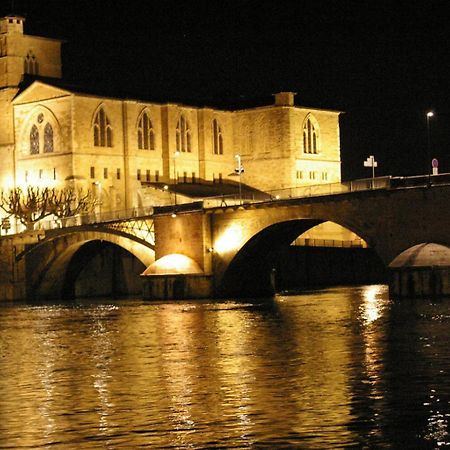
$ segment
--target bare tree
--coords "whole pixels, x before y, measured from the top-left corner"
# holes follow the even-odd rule
[[[52,212],[57,218],[62,219],[75,216],[79,214],[88,214],[93,212],[99,201],[91,190],[85,191],[81,188],[77,189],[70,187],[59,190],[53,189],[50,201]]]
[[[0,198],[0,207],[10,216],[14,216],[25,226],[27,230],[33,230],[36,223],[48,216],[53,215],[59,219],[63,219],[80,214],[86,214],[93,211],[98,202],[94,194],[90,191],[85,192],[81,189],[77,189],[71,187],[58,190],[54,188],[42,188],[29,186],[25,191],[20,188],[16,188],[6,192],[2,192]]]
[[[33,230],[35,223],[52,214],[50,207],[51,188],[41,188],[28,186],[25,192],[20,188],[11,189],[9,192],[1,194],[0,207],[10,216],[14,216],[29,230]]]

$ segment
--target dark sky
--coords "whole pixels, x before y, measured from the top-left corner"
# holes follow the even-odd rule
[[[157,100],[227,107],[248,106],[272,103],[272,93],[284,90],[297,91],[297,104],[346,111],[341,117],[341,145],[344,179],[370,176],[370,170],[363,167],[363,160],[372,153],[379,163],[378,175],[408,175],[424,173],[427,149],[426,111],[432,109],[436,115],[430,121],[432,155],[439,158],[441,172],[450,172],[450,28],[446,2],[431,1],[413,2],[340,1],[188,0],[182,1],[164,0],[0,0],[1,14],[10,13],[13,2],[15,11],[26,16],[26,33],[62,38],[67,41],[63,48],[64,77],[69,81],[84,84],[102,84],[118,94]]]

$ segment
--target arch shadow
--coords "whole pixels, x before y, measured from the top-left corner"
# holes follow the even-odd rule
[[[323,220],[307,219],[291,220],[271,225],[253,236],[239,251],[227,267],[218,290],[218,296],[257,297],[273,296],[274,292],[274,286],[270,276],[274,265],[275,257],[280,247],[289,245],[295,238],[311,228],[323,222]]]
[[[306,261],[331,261],[326,265],[319,265],[325,272],[320,276],[316,275],[316,281],[309,275],[309,282],[302,286],[337,284],[351,284],[357,282],[380,282],[388,280],[385,265],[372,248],[322,248],[303,246],[291,246],[292,242],[302,234],[327,220],[315,219],[293,219],[268,226],[252,237],[238,252],[232,260],[225,271],[218,290],[218,295],[222,297],[232,296],[239,297],[261,297],[272,296],[281,285],[286,285],[286,276],[282,276],[283,266],[291,269],[290,278],[299,276],[292,269],[293,263],[298,263],[303,266]],[[344,268],[338,265],[333,271],[329,270],[333,261],[336,262],[342,256],[356,271],[349,267]],[[294,287],[287,288],[301,288],[298,284]],[[308,277],[303,278],[308,281]]]
[[[121,250],[114,251],[110,250],[110,257],[117,262],[117,252],[121,253],[122,262],[127,258],[126,254],[131,255],[136,261],[135,266],[139,268],[139,274],[143,272],[147,266],[154,261],[154,251],[149,247],[118,235],[99,232],[86,231],[78,233],[66,234],[39,244],[33,249],[27,252],[25,256],[25,262],[27,277],[27,297],[32,300],[53,300],[67,298],[73,298],[76,294],[76,290],[73,284],[83,269],[89,257],[88,249],[100,248],[98,244],[91,244],[95,242],[104,247],[109,247],[113,246]],[[118,295],[126,295],[124,291],[119,289]],[[87,244],[86,250],[81,249]],[[110,263],[114,266],[114,262]]]

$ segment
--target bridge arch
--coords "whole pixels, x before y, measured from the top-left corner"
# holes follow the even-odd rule
[[[242,245],[232,257],[223,272],[223,276],[220,282],[219,295],[262,296],[273,293],[275,289],[275,275],[274,271],[281,247],[289,248],[291,243],[304,233],[328,221],[327,219],[307,218],[295,218],[270,224],[258,231],[246,241]],[[346,230],[355,232],[341,225]],[[384,266],[380,259],[379,266]],[[357,235],[364,241],[364,237]],[[228,243],[232,244],[232,238]],[[219,251],[221,250],[219,240]]]
[[[29,298],[38,299],[59,299],[69,293],[74,292],[70,282],[75,282],[72,263],[76,254],[85,246],[94,242],[103,242],[124,250],[140,263],[135,265],[139,267],[140,273],[154,261],[154,250],[152,245],[143,243],[113,232],[91,230],[73,231],[73,230],[48,239],[34,246],[24,255],[28,284],[27,290]]]

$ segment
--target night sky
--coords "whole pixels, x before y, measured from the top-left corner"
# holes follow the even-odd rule
[[[272,93],[289,90],[297,92],[296,104],[343,111],[341,118],[341,147],[344,179],[371,176],[370,169],[362,167],[364,159],[373,153],[379,165],[376,175],[412,175],[425,173],[427,145],[426,112],[431,109],[436,113],[430,122],[432,156],[439,158],[441,172],[450,172],[450,25],[444,2],[426,1],[421,2],[234,0],[219,1],[129,0],[0,0],[0,11],[3,16],[13,9],[27,18],[26,33],[66,39],[63,49],[64,79],[74,84],[103,86],[120,97],[142,98],[161,102],[174,101],[190,104],[238,108],[272,103]]]

